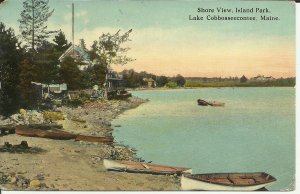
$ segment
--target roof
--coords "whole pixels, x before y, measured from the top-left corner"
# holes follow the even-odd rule
[[[87,51],[86,51],[82,48],[78,46],[75,45],[74,48],[74,50],[78,53],[80,57],[83,61],[83,62],[88,63],[90,63],[90,57]],[[69,53],[73,51],[73,45],[71,45],[59,58],[60,61],[62,61]]]
[[[143,81],[148,82],[154,82],[156,81],[151,78],[144,78]]]

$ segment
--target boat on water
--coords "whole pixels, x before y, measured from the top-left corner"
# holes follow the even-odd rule
[[[256,172],[254,173],[222,173],[200,174],[182,175],[181,180],[181,190],[194,190],[215,191],[253,191],[262,189],[276,181],[276,178],[264,172]]]
[[[154,164],[148,163],[143,163],[130,161],[120,160],[114,160],[104,159],[103,161],[104,167],[108,170],[121,171],[137,173],[157,174],[175,174],[179,175],[188,173],[192,173],[192,169],[191,168],[179,167],[167,166]]]
[[[221,107],[225,106],[225,103],[214,101],[208,102],[204,100],[200,99],[198,99],[197,102],[199,106],[208,106]]]

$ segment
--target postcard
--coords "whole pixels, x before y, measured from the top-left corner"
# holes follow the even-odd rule
[[[296,78],[295,17],[295,1],[209,1],[199,0],[153,1],[55,0],[5,0],[0,5],[0,188],[5,191],[33,190],[60,191],[72,190],[81,191],[276,191],[293,191],[295,187],[295,82]]]

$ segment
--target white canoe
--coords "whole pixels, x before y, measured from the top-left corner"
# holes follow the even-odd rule
[[[120,160],[114,160],[104,159],[103,161],[104,167],[108,170],[122,171],[131,172],[141,173],[160,174],[179,174],[192,173],[192,169],[190,168],[178,167],[159,165],[147,163],[134,162],[130,161]]]
[[[271,184],[276,181],[276,178],[266,173],[262,172],[258,172],[254,173],[220,173],[204,174],[186,175],[182,175],[181,180],[181,190],[195,190],[216,191],[255,191],[270,185]]]

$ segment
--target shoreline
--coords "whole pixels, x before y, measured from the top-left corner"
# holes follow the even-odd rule
[[[137,88],[135,89],[131,88],[127,88],[126,90],[131,92],[134,91],[162,91],[175,90],[179,90],[196,89],[213,88],[221,89],[222,88],[275,88],[273,87],[280,88],[288,88],[290,87],[295,88],[295,86],[201,86],[197,87],[186,87],[168,88],[164,87],[148,88]]]
[[[44,150],[40,153],[15,153],[1,152],[0,165],[0,176],[1,180],[0,185],[4,190],[73,190],[118,191],[135,190],[139,191],[180,190],[180,182],[178,177],[170,176],[106,171],[102,162],[104,158],[110,158],[112,155],[118,159],[131,160],[137,160],[134,149],[115,143],[111,144],[84,142],[78,142],[71,140],[55,140],[43,138],[30,137],[20,136],[15,134],[1,136],[0,146],[7,142],[16,145],[22,141],[27,141],[29,147]],[[147,101],[136,97],[133,97],[125,101],[103,101],[89,102],[78,108],[60,107],[57,110],[62,112],[65,118],[55,123],[63,125],[64,131],[82,135],[101,136],[111,136],[113,131],[112,120],[127,110],[135,108]],[[0,124],[6,123],[0,120]],[[34,185],[35,180],[38,184]],[[11,117],[19,117],[19,115]]]

